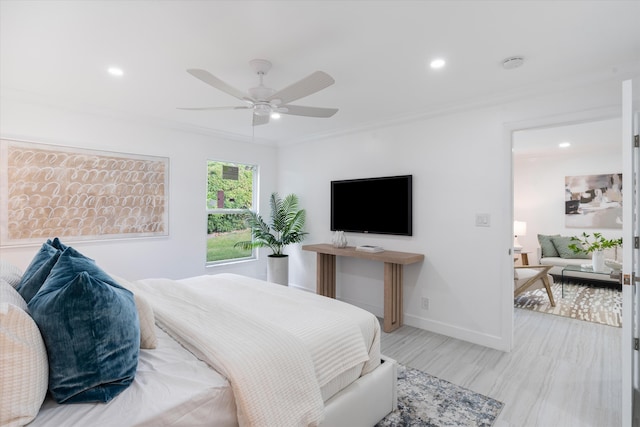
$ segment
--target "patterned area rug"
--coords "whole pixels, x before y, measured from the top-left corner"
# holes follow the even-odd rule
[[[492,426],[503,406],[503,403],[427,374],[419,370],[398,365],[398,408],[378,423],[375,427],[469,427]]]
[[[570,283],[564,285],[564,299],[562,296],[561,283],[554,283],[552,287],[556,307],[551,307],[548,297],[544,289],[536,289],[522,294],[515,298],[514,303],[516,308],[522,308],[592,322],[618,327],[622,326],[622,294],[619,290],[607,287],[593,286],[588,284]]]

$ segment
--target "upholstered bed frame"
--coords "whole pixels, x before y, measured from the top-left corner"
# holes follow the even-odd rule
[[[397,407],[397,389],[396,385],[397,375],[397,362],[383,356],[381,365],[377,369],[353,383],[335,395],[325,405],[325,419],[321,426],[334,427],[372,427]]]

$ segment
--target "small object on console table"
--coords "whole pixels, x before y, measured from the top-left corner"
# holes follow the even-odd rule
[[[374,253],[383,252],[384,250],[383,248],[379,246],[366,245],[356,246],[356,250],[365,252]]]
[[[317,294],[333,298],[336,298],[336,256],[342,256],[374,260],[384,262],[384,312],[383,331],[391,332],[403,325],[403,265],[424,261],[424,255],[420,254],[392,251],[385,251],[376,253],[359,251],[354,247],[337,248],[330,244],[302,245],[303,250],[317,252]]]

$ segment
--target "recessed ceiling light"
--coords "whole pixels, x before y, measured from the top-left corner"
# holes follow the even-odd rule
[[[432,60],[430,63],[430,67],[433,69],[439,69],[444,67],[446,63],[444,59],[440,58],[439,58]]]
[[[559,148],[567,148],[571,146],[571,143],[566,141],[559,143]]]
[[[122,69],[117,67],[109,67],[107,71],[108,71],[108,73],[114,76],[123,76],[124,73]]]

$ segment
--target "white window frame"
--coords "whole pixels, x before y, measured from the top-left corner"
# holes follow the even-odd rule
[[[259,179],[259,171],[260,169],[258,164],[246,163],[235,161],[208,159],[206,164],[207,170],[207,194],[208,192],[208,167],[210,163],[220,163],[229,164],[241,167],[246,166],[253,167],[252,194],[252,207],[255,212],[259,204],[259,187],[258,183]],[[207,260],[207,245],[205,245],[205,257],[206,267],[232,264],[242,262],[257,260],[257,251],[254,247],[251,252],[251,255],[246,257],[212,261]],[[206,225],[208,222],[208,218],[210,214],[240,214],[244,212],[244,209],[232,209],[210,208],[208,206],[208,200],[205,196],[205,204],[206,212],[205,217]]]

